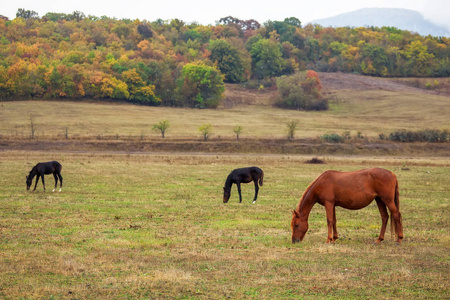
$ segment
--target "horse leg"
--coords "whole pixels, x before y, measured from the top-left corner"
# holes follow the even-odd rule
[[[63,191],[62,190],[62,185],[63,179],[60,173],[58,171],[58,174],[57,174],[59,178],[60,182],[60,187],[59,192]]]
[[[337,222],[335,208],[335,206],[333,206],[333,241],[336,241],[338,239],[337,226],[336,227]]]
[[[51,191],[54,192],[55,192],[57,186],[58,178],[56,174],[57,173],[53,173],[53,174],[55,181],[55,186],[53,190]]]
[[[397,237],[397,244],[401,244],[401,240],[403,239],[403,231],[401,214],[398,209],[393,200],[388,203],[386,203],[391,215],[391,218],[393,218],[395,225],[395,229]]]
[[[326,201],[324,206],[325,206],[327,222],[328,232],[328,236],[326,244],[327,243],[334,243],[333,236],[333,225],[334,221],[333,212],[335,209],[335,207],[334,202]]]
[[[240,182],[238,182],[236,183],[237,187],[239,196],[239,203],[243,202],[242,201],[241,191],[241,187]]]
[[[32,190],[35,191],[40,177],[40,176],[39,172],[36,176],[36,180],[34,189]]]
[[[379,237],[374,243],[376,244],[380,244],[384,239],[386,229],[389,217],[385,203],[379,198],[378,197],[375,199],[381,216],[382,224]]]
[[[43,183],[44,193],[46,191],[45,187],[45,183],[44,176],[42,173],[41,177],[42,185]]]
[[[253,204],[256,202],[258,194],[259,188],[257,179],[254,179],[255,190],[255,194],[253,202]]]

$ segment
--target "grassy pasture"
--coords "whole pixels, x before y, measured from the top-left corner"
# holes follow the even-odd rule
[[[266,102],[255,105],[236,105],[231,108],[224,107],[214,110],[138,106],[116,103],[102,103],[42,101],[18,101],[1,103],[0,112],[0,136],[9,138],[30,136],[30,116],[33,116],[37,138],[63,138],[67,128],[69,138],[84,137],[121,136],[143,136],[147,138],[160,138],[159,134],[151,130],[152,125],[162,120],[169,120],[171,126],[166,134],[166,139],[195,138],[202,139],[197,127],[204,123],[212,124],[214,129],[213,138],[235,138],[232,130],[237,124],[244,127],[241,138],[286,138],[286,122],[290,120],[299,120],[299,129],[295,136],[301,138],[312,138],[329,133],[341,134],[349,130],[354,137],[358,131],[367,137],[377,138],[380,133],[388,134],[393,131],[404,129],[412,130],[433,129],[450,129],[449,110],[449,97],[432,94],[399,92],[378,90],[356,91],[343,91],[333,93],[329,111],[321,112],[307,112],[278,109],[270,106],[270,98],[249,94],[249,98],[262,99]],[[232,92],[229,97],[234,97]]]
[[[88,299],[99,298],[122,299],[130,298],[169,299],[391,299],[448,299],[450,295],[449,261],[450,245],[449,233],[450,165],[447,159],[417,158],[325,157],[326,165],[310,165],[302,163],[309,157],[273,155],[195,155],[105,154],[95,153],[73,154],[65,152],[43,153],[35,152],[5,151],[0,154],[0,299]],[[372,244],[379,232],[380,218],[375,203],[360,211],[337,210],[339,239],[335,245],[326,245],[326,223],[324,208],[316,205],[310,215],[310,229],[302,243],[293,245],[290,241],[291,210],[296,206],[303,191],[314,178],[327,169],[353,170],[374,166],[384,167],[394,172],[399,180],[401,209],[403,216],[405,240],[399,247],[390,238],[377,247]],[[233,168],[258,164],[266,173],[257,204],[251,204],[253,185],[243,185],[243,203],[239,204],[235,186],[228,204],[222,204],[222,187],[226,177]],[[61,193],[43,192],[40,182],[35,193],[25,191],[25,176],[35,162],[56,159],[63,164],[64,187]],[[47,190],[53,185],[53,178],[46,176]]]

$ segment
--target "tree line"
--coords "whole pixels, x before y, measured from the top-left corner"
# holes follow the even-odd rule
[[[107,17],[86,16],[77,10],[71,14],[49,13],[40,18],[35,11],[19,9],[14,20],[0,19],[0,99],[72,99],[91,98],[124,100],[129,102],[149,105],[182,106],[204,108],[217,107],[224,90],[224,83],[265,82],[270,79],[280,88],[281,106],[299,109],[326,109],[326,103],[320,101],[320,82],[317,73],[306,75],[306,70],[352,72],[374,76],[450,76],[450,56],[449,39],[445,37],[424,36],[390,27],[332,28],[309,24],[303,27],[300,21],[294,17],[279,21],[267,21],[263,25],[254,20],[241,20],[231,17],[222,18],[214,25],[188,24],[179,19],[150,21],[144,20],[116,19]],[[294,99],[295,89],[300,84],[303,99]]]

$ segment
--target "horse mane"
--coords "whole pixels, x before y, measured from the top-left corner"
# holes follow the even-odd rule
[[[231,180],[231,173],[230,173],[227,178],[225,182],[225,186],[223,187],[227,190],[230,190],[232,185]]]
[[[36,164],[31,170],[29,173],[29,175],[33,175],[34,176],[37,171],[36,172],[37,166]]]
[[[314,185],[318,180],[324,173],[321,173],[316,179],[310,183],[308,187],[307,187],[302,195],[302,196],[299,203],[297,207],[297,211],[301,214],[301,209],[305,203],[304,198],[305,200],[305,197],[310,191]]]

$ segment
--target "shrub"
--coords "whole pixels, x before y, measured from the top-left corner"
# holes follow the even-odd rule
[[[332,133],[334,134],[326,134],[321,136],[321,139],[327,142],[335,143],[339,143],[343,141],[344,139],[344,137],[340,135],[336,134]]]
[[[325,164],[325,162],[323,160],[319,159],[316,157],[313,158],[309,160],[305,161],[305,163],[310,164]]]
[[[324,110],[328,109],[328,101],[321,98],[321,85],[316,72],[308,71],[308,73],[304,72],[299,72],[289,76],[283,76],[277,79],[277,84],[279,100],[277,106],[285,108],[300,110]]]
[[[388,139],[392,141],[405,142],[446,142],[450,141],[450,132],[447,130],[439,130],[425,129],[427,130],[415,131],[401,130],[390,133]],[[381,139],[381,134],[380,137]]]

